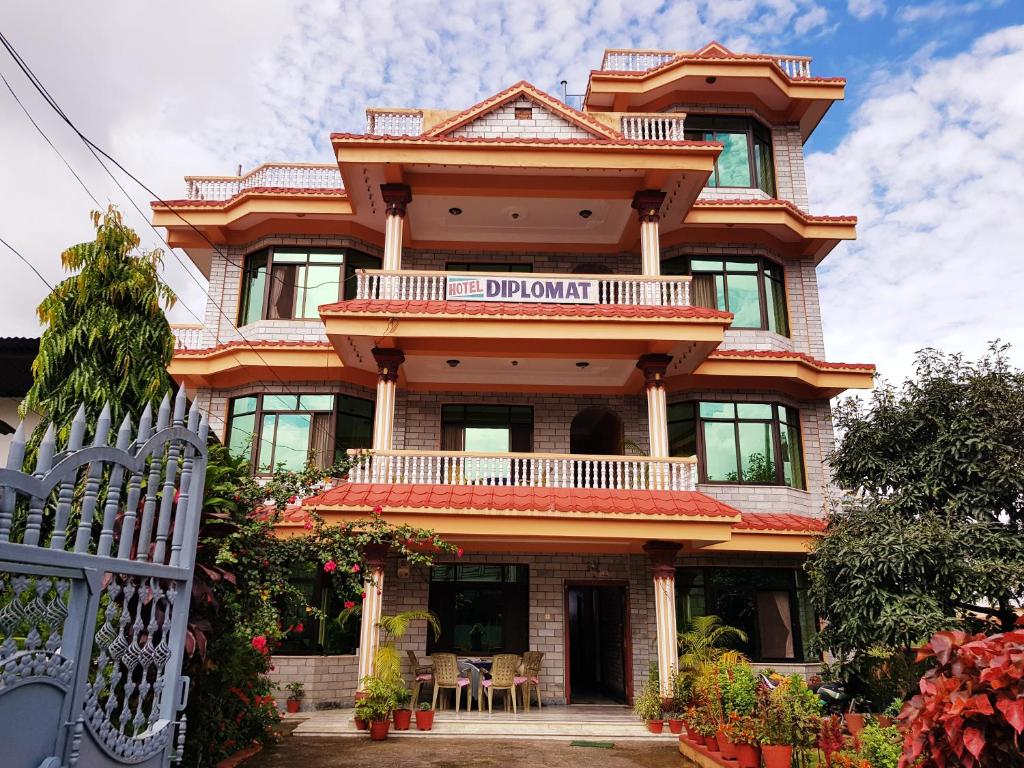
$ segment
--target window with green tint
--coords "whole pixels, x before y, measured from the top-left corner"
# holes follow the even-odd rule
[[[808,596],[806,578],[800,569],[791,568],[719,567],[682,567],[676,569],[676,591],[677,625],[682,632],[694,618],[707,615],[717,615],[724,624],[741,629],[747,636],[746,641],[734,641],[730,647],[743,653],[755,662],[807,662],[815,660],[812,650],[817,633],[817,618]]]
[[[699,306],[731,312],[735,316],[731,328],[769,330],[788,336],[790,332],[782,267],[768,259],[757,257],[724,260],[701,258],[690,258],[685,256],[666,260],[662,265],[662,272],[667,275],[688,274],[692,276],[691,293],[693,304]]]
[[[230,412],[230,426],[227,433],[227,447],[232,454],[239,457],[247,457],[251,462],[256,433],[256,414],[259,400],[255,397],[241,397],[232,401]]]
[[[334,406],[334,402],[335,396],[328,394],[326,395],[303,395],[299,397],[299,409],[305,411],[330,411]]]
[[[759,188],[771,197],[776,195],[771,131],[756,119],[743,117],[700,115],[687,115],[684,135],[688,140],[721,142],[724,146],[715,163],[715,167],[707,183],[707,187]]]
[[[257,464],[258,470],[263,473],[272,473],[280,468],[293,471],[299,471],[305,468],[309,459],[312,418],[308,413],[287,413],[275,414],[264,414],[262,419]]]
[[[355,298],[355,269],[379,268],[381,259],[348,249],[311,249],[277,246],[247,255],[244,270],[239,319],[240,325],[263,319],[318,319],[320,305],[337,302],[341,298]]]
[[[669,447],[671,456],[697,456],[701,482],[765,485],[783,485],[805,489],[798,410],[769,403],[688,402],[668,404]]]

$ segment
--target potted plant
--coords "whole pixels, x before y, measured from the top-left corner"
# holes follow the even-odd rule
[[[357,730],[365,731],[369,729],[369,723],[373,713],[368,705],[363,698],[356,701],[354,713],[354,719]]]
[[[752,714],[743,715],[732,713],[725,727],[726,732],[735,749],[736,760],[739,768],[760,768],[761,760],[760,741],[761,724],[760,720]]]
[[[896,697],[877,718],[878,725],[884,728],[892,726],[901,713],[904,706],[903,699]]]
[[[673,678],[673,693],[669,718],[669,727],[671,732],[679,735],[686,724],[685,713],[689,706],[692,695],[693,675],[684,673],[676,673]]]
[[[687,733],[691,741],[695,744],[701,746],[706,746],[706,741],[704,733],[705,729],[703,725],[703,713],[695,706],[691,706],[687,711],[685,720],[686,720]]]
[[[412,692],[403,685],[397,688],[395,692],[395,705],[393,713],[393,718],[395,730],[409,730],[412,717],[412,713],[410,706],[412,699]]]
[[[648,730],[652,733],[659,734],[663,732],[664,725],[661,698],[656,684],[649,679],[642,692],[636,699],[634,703],[634,713],[645,722]]]
[[[713,752],[719,752],[718,733],[723,723],[722,693],[718,684],[718,664],[711,664],[704,667],[695,682],[694,687],[694,694],[697,700],[697,706],[701,714],[699,730],[704,737],[707,748]]]
[[[820,727],[821,700],[808,688],[802,677],[794,675],[783,680],[774,690],[762,692],[759,697],[759,710],[763,723],[761,743],[764,768],[790,768],[794,749],[814,746],[817,740]]]
[[[363,679],[363,689],[364,697],[360,703],[364,711],[364,719],[369,720],[370,739],[378,741],[386,739],[390,729],[392,713],[396,706],[399,687],[388,680],[372,675]]]
[[[425,731],[432,730],[434,715],[434,711],[427,702],[421,702],[415,714],[416,726],[418,730]]]
[[[719,662],[717,676],[717,687],[720,692],[723,720],[716,737],[721,751],[725,759],[736,759],[736,752],[728,725],[734,716],[747,716],[752,714],[756,705],[757,679],[751,667],[746,662],[732,663],[724,660]]]
[[[684,720],[683,720],[680,712],[672,710],[665,714],[668,723],[669,729],[672,734],[681,734],[684,724]]]
[[[303,682],[294,681],[287,684],[285,687],[289,692],[286,702],[286,709],[288,713],[298,713],[301,708],[301,702],[305,695]]]

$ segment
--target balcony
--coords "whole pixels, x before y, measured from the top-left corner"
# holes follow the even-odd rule
[[[691,57],[695,55],[682,52],[651,50],[610,49],[605,51],[600,71],[625,72],[644,72],[661,66],[673,59]],[[803,56],[762,54],[756,55],[736,54],[744,57],[773,60],[790,78],[810,78],[812,57]]]
[[[378,136],[416,136],[423,133],[423,111],[416,109],[405,109],[367,108],[366,113],[367,123],[366,130],[367,134]]]
[[[241,176],[186,176],[186,197],[190,200],[223,201],[228,200],[249,189],[262,188],[307,189],[341,189],[343,185],[338,165],[318,164],[275,163],[264,164]]]
[[[438,484],[443,485],[634,491],[695,491],[697,466],[695,457],[653,458],[649,457],[526,453],[493,453],[395,450],[377,450],[368,452],[349,451],[359,457],[349,473],[349,482],[376,484]]]
[[[673,141],[684,141],[684,125],[685,115],[680,113],[623,113],[620,118],[620,129],[625,138],[635,140]]]
[[[569,303],[609,305],[690,307],[690,276],[655,277],[632,275],[576,275],[537,273],[458,273],[435,271],[413,271],[357,270],[357,299],[425,301],[496,301],[512,303],[554,303],[557,299]],[[549,299],[554,292],[560,295]],[[564,296],[569,291],[574,296]]]
[[[205,347],[202,337],[204,326],[200,324],[171,324],[170,326],[174,339],[174,350],[194,350],[201,349]]]

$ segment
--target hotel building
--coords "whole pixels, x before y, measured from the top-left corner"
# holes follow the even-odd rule
[[[346,480],[284,513],[281,532],[301,534],[310,509],[331,521],[365,517],[378,505],[388,520],[433,529],[465,551],[423,573],[392,557],[377,560],[360,627],[347,636],[330,623],[313,623],[275,660],[281,680],[304,680],[310,702],[348,701],[373,658],[376,615],[429,607],[442,619],[439,639],[417,626],[402,643],[424,661],[436,650],[478,657],[497,652],[544,651],[542,685],[545,703],[629,702],[655,664],[665,686],[676,664],[676,630],[697,614],[715,614],[749,634],[744,649],[755,662],[801,672],[819,663],[810,647],[817,624],[800,567],[806,548],[822,527],[831,482],[825,458],[833,446],[830,398],[872,385],[873,365],[826,361],[816,269],[840,242],[855,238],[855,217],[812,214],[805,181],[803,145],[834,101],[844,98],[844,79],[812,77],[807,57],[737,54],[713,42],[696,52],[608,50],[576,106],[522,81],[460,112],[429,108],[368,108],[365,133],[332,133],[334,159],[323,165],[269,163],[241,176],[187,177],[187,198],[153,204],[153,221],[208,276],[210,299],[202,326],[178,327],[171,374],[195,393],[221,440],[249,456],[256,475],[366,451]],[[322,574],[298,574],[316,605],[338,609]]]

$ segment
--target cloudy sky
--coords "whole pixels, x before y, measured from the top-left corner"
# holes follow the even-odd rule
[[[182,196],[184,174],[227,173],[269,160],[330,162],[329,132],[363,129],[365,105],[464,107],[522,78],[556,94],[565,78],[571,92],[582,92],[605,47],[651,47],[692,50],[715,38],[734,50],[813,55],[815,75],[848,77],[847,100],[835,106],[807,146],[812,212],[859,215],[859,241],[838,247],[819,269],[828,356],[831,360],[876,362],[884,376],[897,379],[908,373],[914,350],[928,345],[975,355],[995,336],[1016,344],[1015,360],[1024,365],[1024,247],[1018,225],[1024,213],[1024,0],[679,0],[647,4],[621,0],[463,0],[447,3],[412,0],[285,2],[238,1],[154,3],[0,2],[0,28],[80,129],[165,197]],[[53,283],[62,277],[58,253],[68,244],[90,238],[89,209],[96,206],[0,82],[0,236],[16,247]],[[161,243],[78,140],[37,97],[7,54],[0,49],[0,71],[45,133],[100,201],[120,204],[148,247]],[[0,245],[4,291],[0,306],[0,335],[37,335],[34,307],[48,290],[32,272]],[[166,278],[182,299],[171,319],[189,323],[204,310],[204,280],[180,253],[166,256]],[[123,180],[138,207],[147,212],[149,195]]]

